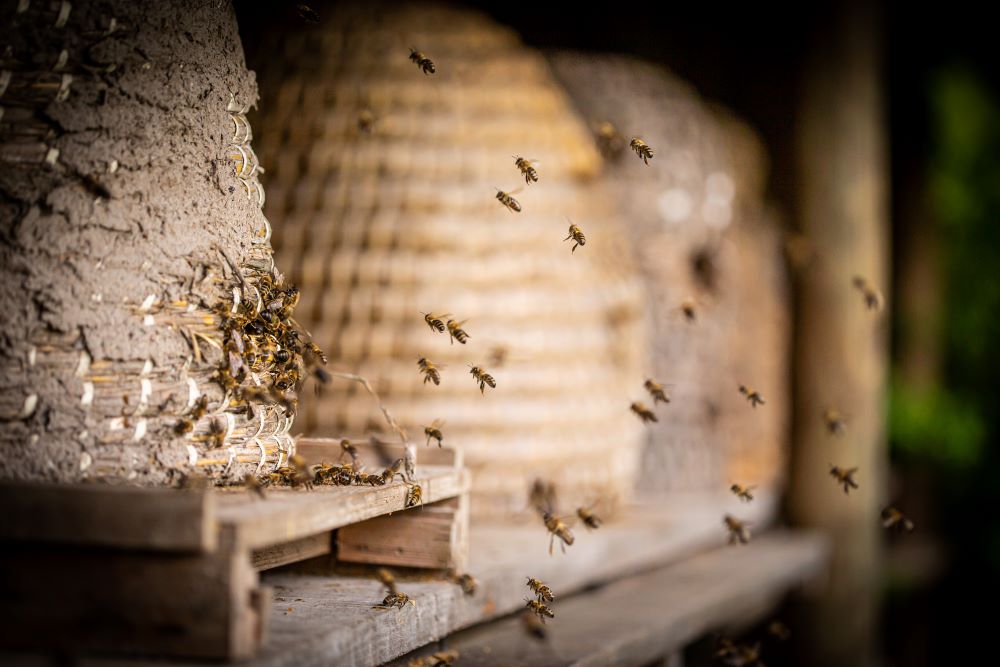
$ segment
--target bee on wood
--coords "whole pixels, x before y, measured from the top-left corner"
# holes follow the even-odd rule
[[[442,318],[446,317],[450,314],[446,314],[439,316],[432,313],[422,313],[425,323],[434,331],[441,333],[446,332],[446,326]]]
[[[586,239],[584,234],[578,225],[570,223],[568,230],[568,235],[564,240],[564,242],[571,239],[575,242],[571,249],[571,253],[575,252],[576,247],[585,245]]]
[[[533,611],[529,610],[525,610],[521,615],[522,621],[522,626],[527,634],[539,640],[543,640],[547,639],[547,630],[544,624],[539,619]]]
[[[767,633],[779,641],[788,641],[791,637],[791,631],[784,623],[779,620],[774,620],[767,626]]]
[[[648,165],[648,160],[653,158],[653,151],[643,140],[635,136],[630,142],[630,147],[643,162]]]
[[[209,431],[206,438],[210,445],[216,448],[221,448],[225,447],[225,443],[228,435],[228,430],[224,421],[213,419],[210,422]]]
[[[359,112],[357,120],[357,125],[359,133],[371,136],[374,132],[375,117],[372,111],[368,109],[364,109]]]
[[[630,409],[645,423],[658,421],[655,414],[641,402],[637,401],[630,404]]]
[[[412,47],[411,46],[409,59],[417,65],[417,67],[421,69],[425,75],[436,73],[436,67],[433,61],[427,57],[421,52]]]
[[[390,594],[397,594],[396,579],[392,572],[386,568],[381,567],[376,570],[375,575],[379,582],[385,585]]]
[[[519,156],[513,156],[515,160],[515,166],[518,168],[525,179],[526,184],[529,184],[533,182],[538,182],[539,179],[537,171],[534,166],[534,161],[529,160]]]
[[[752,492],[756,487],[754,486],[743,486],[737,483],[733,483],[730,488],[731,492],[738,497],[741,501],[750,502],[754,499]]]
[[[449,570],[449,578],[460,587],[466,596],[474,596],[478,589],[478,582],[473,576],[467,573],[463,573],[461,574],[454,570]]]
[[[405,508],[414,507],[418,505],[422,505],[422,487],[417,484],[409,484],[408,487],[405,502]]]
[[[741,521],[732,516],[727,514],[724,518],[724,524],[727,529],[729,534],[728,539],[729,544],[748,544],[751,536],[748,522]]]
[[[831,464],[829,474],[836,479],[837,483],[843,486],[844,492],[847,495],[851,489],[858,489],[859,487],[853,477],[858,471],[857,467],[847,469],[843,469],[837,466]]]
[[[881,523],[884,528],[902,531],[909,533],[914,531],[915,527],[914,523],[899,510],[893,506],[888,506],[881,510]]]
[[[884,299],[880,291],[870,285],[866,279],[860,276],[855,276],[852,282],[853,286],[861,292],[867,309],[873,311],[880,311],[884,304]]]
[[[846,418],[833,408],[829,408],[824,411],[823,418],[824,423],[827,430],[831,435],[840,436],[846,432]]]
[[[589,530],[598,529],[604,521],[588,507],[581,507],[577,509],[577,516]]]
[[[381,476],[385,483],[390,483],[394,478],[396,474],[400,475],[404,482],[408,481],[405,474],[401,470],[404,464],[404,458],[399,458],[395,461],[382,472]]]
[[[452,665],[459,657],[459,652],[455,650],[440,651],[430,655],[411,659],[407,667],[446,667]]]
[[[540,479],[536,479],[533,483],[532,487],[529,493],[529,505],[533,508],[541,515],[554,511],[556,496],[555,485],[551,482],[546,482]]]
[[[308,490],[312,490],[314,476],[306,462],[305,458],[298,454],[295,454],[288,458],[293,472],[292,481],[292,486],[302,486]]]
[[[761,395],[758,391],[751,389],[746,386],[741,384],[739,387],[739,392],[746,397],[751,406],[755,408],[756,406],[765,404],[765,402]]]
[[[341,449],[341,454],[340,459],[342,460],[345,455],[349,456],[353,466],[357,466],[358,452],[357,448],[347,439],[342,439],[340,443]]]
[[[426,445],[429,446],[432,439],[436,440],[440,448],[442,446],[443,436],[440,427],[444,425],[444,421],[440,419],[435,419],[430,426],[424,426],[424,432],[427,437]]]
[[[528,599],[530,600],[526,600],[526,607],[544,623],[546,617],[549,618],[554,618],[554,612],[547,606],[537,600]]]
[[[485,386],[487,385],[495,389],[496,387],[496,383],[493,377],[482,368],[478,366],[470,366],[470,373],[478,384],[481,390],[481,394],[485,394]]]
[[[645,379],[644,386],[654,400],[654,407],[658,402],[670,403],[670,397],[665,392],[665,386],[652,379]]]
[[[433,382],[435,386],[440,385],[441,379],[440,371],[436,364],[421,356],[418,360],[418,367],[421,373],[423,373],[424,377],[423,383],[425,384],[429,381]]]
[[[380,605],[373,606],[374,609],[390,609],[397,607],[402,610],[408,602],[415,607],[415,601],[405,593],[397,592],[387,594]]]
[[[624,137],[611,122],[603,121],[598,124],[594,130],[597,146],[603,157],[607,159],[615,159],[620,157],[625,147]]]
[[[257,496],[262,500],[266,499],[266,495],[263,487],[256,475],[252,473],[249,473],[244,476],[243,485],[248,492]]]
[[[465,344],[470,337],[465,330],[460,327],[468,320],[465,320],[460,322],[450,319],[447,322],[447,327],[449,334],[451,344],[455,339],[461,344]]]
[[[563,553],[565,553],[565,547],[573,544],[575,538],[566,523],[561,519],[554,516],[550,512],[545,512],[542,516],[543,521],[550,534],[550,541],[549,554],[552,555],[554,542],[557,537],[560,539],[560,543]]]
[[[521,212],[522,210],[521,205],[512,195],[497,188],[496,199],[511,212]]]

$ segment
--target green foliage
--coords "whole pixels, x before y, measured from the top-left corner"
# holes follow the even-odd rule
[[[979,458],[985,439],[985,425],[978,411],[970,403],[939,387],[922,390],[907,386],[897,378],[893,380],[889,419],[893,443],[899,452],[907,456],[960,467],[974,464]]]

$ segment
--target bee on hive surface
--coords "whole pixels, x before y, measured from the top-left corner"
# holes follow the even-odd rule
[[[775,620],[768,624],[767,633],[780,641],[788,641],[791,637],[791,631],[784,623],[779,620]]]
[[[461,573],[461,574],[454,570],[449,570],[449,578],[455,583],[460,586],[464,594],[468,596],[474,596],[478,589],[478,582],[473,576],[467,573]]]
[[[390,594],[397,594],[396,579],[392,572],[386,568],[381,567],[376,570],[375,575],[379,582],[385,585]]]
[[[224,421],[213,418],[210,422],[210,427],[206,438],[212,447],[219,448],[225,447],[226,440],[229,433]]]
[[[584,234],[578,225],[570,223],[568,230],[568,235],[564,240],[564,242],[571,239],[575,242],[571,249],[571,253],[575,252],[576,247],[585,245],[586,239]]]
[[[754,499],[752,492],[756,487],[754,486],[743,486],[737,483],[733,483],[730,488],[731,492],[738,497],[741,501],[750,502]]]
[[[876,311],[880,311],[884,304],[884,299],[880,291],[875,288],[864,278],[860,276],[855,276],[852,282],[853,286],[861,292],[866,306],[868,310]]]
[[[915,527],[913,522],[894,506],[887,506],[880,512],[882,526],[888,529],[895,529],[909,533],[914,531]]]
[[[421,52],[412,47],[411,46],[409,59],[417,65],[417,67],[421,69],[425,75],[436,73],[436,67],[433,61],[427,57]]]
[[[536,161],[527,159],[520,156],[514,156],[516,166],[524,177],[527,185],[533,182],[538,182],[539,179],[537,171],[535,168]]]
[[[404,465],[404,458],[399,458],[385,469],[381,475],[381,476],[385,483],[389,483],[394,480],[395,475],[399,474],[405,483],[407,481],[406,476],[401,470]]]
[[[543,521],[550,534],[550,541],[549,554],[552,555],[555,540],[558,536],[563,553],[565,553],[565,546],[571,546],[574,542],[574,537],[567,524],[561,519],[554,516],[550,512],[545,512],[542,516]]]
[[[440,448],[442,445],[443,435],[440,429],[444,424],[444,421],[440,419],[435,419],[430,426],[424,426],[424,432],[427,437],[426,445],[429,446],[432,439],[436,440]]]
[[[443,334],[446,330],[446,326],[442,318],[447,317],[449,313],[444,314],[439,316],[432,313],[421,313],[424,317],[424,321],[432,330]]]
[[[607,159],[616,159],[620,157],[624,150],[625,146],[624,138],[614,125],[608,121],[599,122],[594,131],[597,146],[603,157]]]
[[[584,525],[590,530],[598,529],[604,521],[588,507],[581,507],[577,509],[577,515]]]
[[[381,604],[373,606],[374,609],[390,609],[397,607],[402,610],[408,602],[415,607],[415,601],[405,593],[397,592],[387,594]]]
[[[437,365],[422,356],[418,360],[418,367],[421,373],[423,373],[424,377],[423,383],[425,384],[429,381],[433,382],[435,386],[440,385],[441,379],[440,371]]]
[[[446,667],[452,665],[459,657],[459,653],[456,649],[455,650],[440,651],[430,655],[414,658],[408,663],[408,667]]]
[[[245,474],[243,485],[246,488],[247,492],[256,495],[262,500],[267,498],[263,487],[256,475],[252,473]]]
[[[842,484],[845,494],[849,493],[850,489],[857,489],[860,487],[853,478],[858,471],[857,467],[847,469],[843,469],[837,466],[831,465],[829,474],[837,480],[838,484]]]
[[[541,581],[531,577],[527,577],[526,585],[536,594],[537,598],[540,602],[550,602],[554,600],[554,595],[551,590],[550,587],[541,582]]]
[[[746,397],[751,406],[755,408],[756,406],[765,404],[765,402],[761,395],[758,391],[751,389],[746,386],[741,384],[739,387],[739,392]]]
[[[733,544],[737,543],[744,544],[748,544],[751,536],[748,522],[741,521],[732,516],[727,514],[723,520],[729,534],[728,539],[729,544]]]
[[[374,133],[375,119],[373,112],[368,109],[363,109],[358,113],[357,124],[358,130],[360,134],[371,136]]]
[[[658,421],[655,414],[641,402],[637,401],[630,404],[630,409],[645,423]]]
[[[522,212],[521,204],[512,196],[512,193],[518,192],[518,190],[514,190],[511,194],[504,191],[497,188],[496,199],[511,212]]]
[[[670,403],[670,397],[665,392],[665,386],[652,379],[645,379],[644,386],[654,400],[654,407],[658,402]]]
[[[530,599],[526,601],[526,607],[544,623],[546,617],[549,618],[554,618],[554,613],[550,608],[539,601]]]
[[[449,334],[451,343],[456,340],[461,344],[466,344],[470,337],[465,330],[460,327],[468,320],[465,320],[460,322],[450,319],[447,322],[447,327]]]
[[[653,151],[643,140],[635,136],[630,142],[630,147],[643,162],[648,165],[648,160],[653,158]]]
[[[417,484],[409,484],[407,490],[405,505],[406,508],[414,507],[418,505],[422,505],[422,487]]]
[[[831,435],[840,436],[846,432],[846,418],[833,408],[829,408],[824,411],[823,420],[827,430]]]
[[[487,385],[495,389],[496,387],[496,383],[493,377],[482,368],[478,366],[470,366],[470,373],[479,385],[482,394],[485,394],[485,386]]]
[[[547,629],[532,610],[525,610],[522,614],[522,626],[527,634],[535,638],[541,640],[547,639]]]
[[[289,457],[289,462],[293,471],[293,486],[302,486],[308,490],[313,489],[313,483],[314,475],[306,462],[305,458],[298,454],[295,454]]]

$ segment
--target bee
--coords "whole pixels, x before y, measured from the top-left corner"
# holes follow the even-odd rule
[[[403,609],[408,602],[415,607],[415,601],[405,593],[397,592],[387,594],[380,605],[373,606],[374,609],[390,609],[396,607]]]
[[[564,242],[571,239],[575,242],[571,249],[571,253],[575,251],[576,247],[585,245],[586,239],[580,227],[571,223],[568,229],[568,235],[564,240]]]
[[[730,488],[731,492],[738,497],[741,501],[750,502],[754,499],[752,492],[756,487],[754,486],[747,486],[745,487],[737,483],[733,483]]]
[[[845,494],[848,494],[851,488],[858,489],[859,487],[853,477],[858,471],[857,467],[847,469],[843,469],[837,466],[831,465],[829,474],[837,480],[837,483],[842,485]]]
[[[461,328],[461,325],[465,323],[466,319],[461,322],[456,322],[455,320],[449,319],[447,322],[447,327],[450,337],[450,343],[456,340],[461,344],[465,344],[470,337],[465,330]]]
[[[442,446],[443,436],[440,427],[444,424],[443,420],[435,419],[430,426],[424,426],[424,432],[427,437],[426,445],[429,446],[432,439],[436,440],[440,448]]]
[[[779,620],[774,620],[767,626],[767,633],[780,641],[788,641],[791,637],[791,631],[784,623]]]
[[[665,386],[652,379],[645,379],[644,386],[654,400],[654,407],[658,402],[670,403],[670,397],[665,392]]]
[[[554,618],[554,612],[547,606],[537,600],[528,599],[526,602],[526,607],[544,623],[546,617],[550,618]]]
[[[309,490],[313,489],[313,480],[314,476],[306,462],[305,458],[298,454],[295,454],[288,458],[293,472],[292,479],[292,486],[298,486],[300,485]]]
[[[381,567],[376,570],[375,575],[379,582],[386,586],[390,594],[397,594],[396,580],[392,572],[386,568]]]
[[[680,308],[681,312],[689,324],[690,323],[694,323],[697,318],[696,303],[689,299],[682,302]]]
[[[467,573],[460,574],[452,569],[449,573],[449,575],[452,581],[460,586],[464,594],[468,596],[474,596],[478,588],[478,582],[473,576]]]
[[[358,450],[348,439],[341,439],[340,445],[342,450],[341,455],[341,461],[345,455],[350,457],[353,466],[357,466]]]
[[[410,52],[409,59],[417,65],[417,67],[421,69],[425,75],[436,73],[436,67],[433,61],[425,56],[422,52],[417,51],[415,48],[411,47]]]
[[[529,504],[541,515],[554,511],[555,503],[555,485],[551,482],[546,482],[540,479],[536,479],[533,483],[532,487],[529,493]]]
[[[440,651],[430,655],[411,659],[408,664],[408,667],[446,667],[452,665],[458,658],[460,653],[456,650],[450,650],[448,651]]]
[[[210,423],[210,429],[206,437],[209,443],[216,448],[224,448],[228,432],[226,425],[220,420],[213,419]]]
[[[176,436],[183,436],[193,431],[195,425],[193,420],[186,418],[177,422],[174,426],[173,430]]]
[[[744,644],[735,645],[730,642],[728,644],[728,652],[722,656],[726,663],[731,667],[763,667],[761,660],[761,648],[759,642],[751,646]]]
[[[827,430],[831,435],[840,436],[846,432],[846,418],[833,408],[829,408],[824,411],[823,418]]]
[[[534,166],[532,161],[519,156],[513,156],[515,160],[515,165],[520,171],[525,178],[526,184],[530,184],[532,182],[538,182],[539,179],[537,171]]]
[[[727,514],[723,520],[729,534],[728,539],[729,544],[733,544],[737,543],[744,544],[748,544],[751,536],[748,522],[741,521],[732,516]]]
[[[531,636],[537,639],[542,640],[547,639],[547,630],[543,622],[541,622],[534,612],[530,610],[525,610],[522,614],[522,624],[525,631]]]
[[[560,540],[560,543],[563,553],[565,553],[565,547],[573,544],[575,539],[569,528],[563,520],[554,516],[550,512],[545,512],[542,516],[546,528],[550,533],[550,541],[549,554],[552,555],[554,543],[557,536]]]
[[[653,158],[653,151],[643,140],[635,136],[630,142],[630,147],[643,162],[648,165],[648,160]]]
[[[368,109],[364,109],[359,112],[357,120],[358,131],[363,134],[368,135],[372,135],[374,132],[375,117],[372,111]]]
[[[539,601],[546,601],[550,602],[554,600],[554,596],[550,588],[539,580],[531,577],[527,577],[526,585],[535,593]]]
[[[913,532],[915,528],[914,523],[899,510],[893,506],[887,506],[881,512],[881,520],[882,526],[888,529],[894,529],[904,531],[908,533]]]
[[[603,521],[600,517],[588,508],[584,507],[577,508],[577,515],[582,522],[586,525],[589,530],[597,529],[602,525]]]
[[[636,401],[631,404],[630,409],[645,423],[658,421],[655,414],[644,405],[644,403]]]
[[[382,472],[381,476],[385,483],[391,482],[397,474],[401,476],[404,482],[407,481],[406,476],[401,470],[404,464],[404,458],[399,458],[395,461]]]
[[[446,314],[439,316],[432,313],[424,313],[420,313],[424,316],[424,320],[431,329],[433,331],[444,333],[447,327],[441,318],[446,317],[450,314]]]
[[[470,373],[478,383],[481,390],[481,394],[485,394],[485,386],[487,385],[492,388],[496,388],[496,383],[493,376],[480,367],[476,366],[470,366]]]
[[[418,505],[422,505],[422,489],[420,485],[414,484],[410,484],[407,491],[405,503],[405,508],[414,507]]]
[[[424,375],[423,383],[425,384],[429,381],[433,382],[435,386],[440,385],[441,379],[440,371],[436,364],[421,356],[418,360],[418,367]]]
[[[262,500],[266,499],[266,495],[264,489],[256,475],[252,473],[247,473],[244,478],[243,484],[248,492],[256,495]]]
[[[619,158],[624,150],[624,138],[613,124],[607,121],[603,121],[598,124],[595,130],[595,137],[598,148],[605,159]]]
[[[861,292],[867,309],[873,311],[880,311],[884,304],[884,299],[880,291],[870,285],[866,279],[860,276],[855,276],[852,282],[853,286]]]
[[[751,406],[755,408],[756,406],[766,404],[759,392],[751,389],[741,384],[739,387],[739,392],[746,397]]]
[[[496,199],[511,212],[521,212],[522,210],[521,206],[517,200],[510,194],[499,189],[497,189]]]

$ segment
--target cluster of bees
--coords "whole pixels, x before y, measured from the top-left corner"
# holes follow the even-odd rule
[[[449,313],[439,315],[432,313],[421,313],[425,322],[434,333],[448,333],[450,343],[458,342],[464,346],[471,337],[462,327],[466,321],[457,321],[451,318]],[[423,376],[423,384],[430,382],[437,386],[441,384],[441,370],[446,366],[433,362],[424,356],[419,356],[417,362],[418,370]],[[497,385],[494,377],[481,366],[469,364],[470,372],[484,396],[486,386],[495,389]],[[443,439],[440,427],[444,423],[438,419],[429,426],[425,427],[425,434],[428,438],[428,445],[433,438],[441,446]]]
[[[547,632],[544,624],[546,618],[555,619],[554,612],[549,604],[554,601],[554,595],[550,587],[539,580],[532,577],[527,577],[526,585],[532,592],[534,597],[526,598],[526,611],[522,614],[522,619],[526,632],[531,636],[541,639],[547,638]]]

